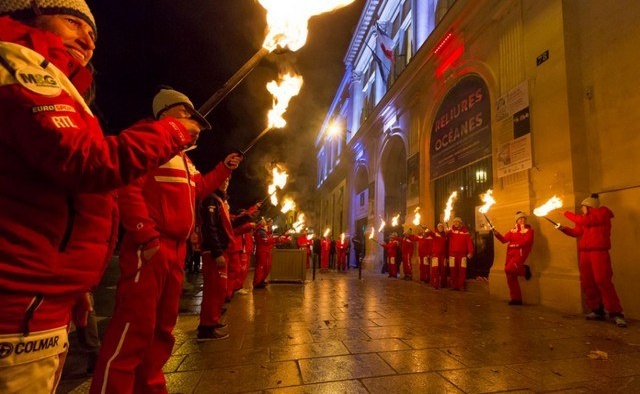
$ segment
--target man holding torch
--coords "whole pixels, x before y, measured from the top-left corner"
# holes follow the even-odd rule
[[[405,280],[412,280],[412,265],[411,261],[413,256],[414,250],[414,242],[418,242],[418,237],[413,234],[413,230],[410,226],[408,230],[404,235],[401,240],[402,265]]]
[[[450,270],[451,284],[451,290],[457,290],[464,291],[466,287],[466,273],[468,261],[473,255],[474,248],[470,233],[466,226],[464,226],[460,217],[453,218],[453,225],[448,233],[449,247],[449,256],[448,265]]]
[[[609,208],[600,205],[598,194],[594,194],[582,201],[581,206],[582,215],[567,211],[563,215],[576,224],[574,228],[569,228],[559,224],[555,227],[565,234],[578,239],[580,282],[587,306],[592,312],[585,316],[587,320],[605,320],[605,309],[618,327],[628,327],[623,314],[623,310],[612,280],[613,273],[609,251],[611,246],[610,234],[611,230],[611,219],[615,216]]]
[[[431,252],[432,248],[433,238],[428,228],[423,228],[422,235],[419,236],[417,241],[418,245],[419,265],[420,277],[420,281],[425,283],[429,283],[430,269],[430,264],[429,260],[431,256]]]
[[[518,211],[515,217],[516,225],[504,235],[500,234],[491,224],[491,230],[496,238],[503,243],[508,243],[505,267],[505,272],[510,293],[510,298],[509,305],[522,305],[522,296],[520,286],[518,281],[518,277],[523,276],[528,281],[531,277],[531,271],[529,266],[524,264],[532,248],[534,237],[534,232],[530,225],[526,223],[527,217],[523,212]]]
[[[116,307],[104,339],[91,387],[91,393],[147,391],[166,391],[166,384],[162,368],[171,355],[174,339],[172,332],[177,320],[184,273],[183,269],[186,252],[186,243],[195,226],[195,203],[222,185],[243,158],[237,154],[231,154],[212,171],[204,175],[200,174],[183,151],[151,173],[141,177],[119,191],[118,205],[121,213],[121,222],[126,231],[122,244],[120,256],[121,275],[118,282]],[[186,95],[163,86],[154,97],[152,106],[154,118],[159,120],[167,117],[193,119],[200,123],[204,129],[211,129],[209,123],[197,112]]]

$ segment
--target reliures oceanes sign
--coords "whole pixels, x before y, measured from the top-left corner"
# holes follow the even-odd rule
[[[491,104],[487,87],[483,80],[475,76],[469,76],[464,78],[448,92],[441,104],[433,124],[430,145],[430,169],[431,179],[437,178],[481,159],[491,154]]]

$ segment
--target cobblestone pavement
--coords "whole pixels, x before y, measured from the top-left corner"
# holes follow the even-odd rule
[[[201,296],[199,278],[193,274],[189,279],[196,284],[195,295],[183,297],[173,356],[165,366],[169,392],[176,393],[489,393],[495,392],[640,393],[640,324],[633,320],[626,329],[616,327],[611,321],[591,322],[578,315],[568,315],[540,306],[512,306],[489,297],[486,282],[470,281],[468,292],[435,290],[421,283],[388,278],[381,274],[365,273],[360,281],[356,270],[347,273],[333,272],[318,274],[315,281],[304,284],[273,284],[245,295],[237,294],[228,306],[227,320],[230,339],[197,344],[195,338]],[[70,354],[59,393],[86,393],[89,379],[77,373],[82,371],[82,357],[77,351]],[[113,297],[112,287],[107,286],[102,295]]]

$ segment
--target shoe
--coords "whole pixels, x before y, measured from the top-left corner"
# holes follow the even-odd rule
[[[224,323],[219,323],[214,326],[215,329],[224,329],[228,327],[228,325]]]
[[[529,281],[531,279],[532,275],[532,273],[530,267],[528,265],[524,265],[525,271],[525,280]]]
[[[197,342],[203,342],[208,341],[221,340],[229,338],[229,334],[217,331],[214,327],[210,326],[198,326]]]
[[[237,293],[242,295],[246,295],[250,293],[249,290],[243,288],[243,289],[238,290]]]
[[[622,316],[614,316],[613,318],[615,323],[618,327],[625,328],[627,327],[627,323]]]
[[[594,311],[592,311],[592,312],[586,315],[585,318],[586,320],[597,321],[602,321],[606,319],[605,315],[601,313]]]
[[[520,300],[510,300],[508,303],[508,305],[515,306],[523,305],[523,302]]]

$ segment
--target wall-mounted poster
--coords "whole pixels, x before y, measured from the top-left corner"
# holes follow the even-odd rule
[[[430,145],[430,174],[432,179],[442,176],[481,159],[491,154],[491,103],[486,83],[480,78],[476,76],[466,76],[449,91],[443,100],[436,114],[432,129]]]

